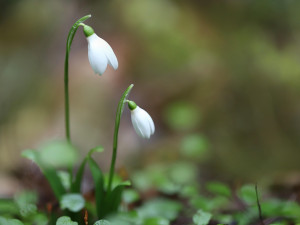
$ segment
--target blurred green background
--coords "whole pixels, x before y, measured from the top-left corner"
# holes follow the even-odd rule
[[[77,0],[1,0],[0,5],[0,169],[1,185],[9,181],[9,171],[32,165],[19,155],[23,149],[36,147],[47,140],[64,138],[64,119],[63,74],[66,40],[69,29],[77,19],[87,14],[92,14],[92,18],[85,22],[94,28],[95,32],[112,46],[119,60],[119,68],[116,72],[110,68],[101,76],[95,75],[89,65],[87,54],[87,43],[80,27],[74,39],[70,56],[70,86],[71,132],[72,139],[83,155],[91,148],[100,144],[104,146],[105,154],[98,157],[101,166],[107,168],[111,154],[115,112],[121,94],[129,84],[135,83],[130,98],[150,113],[156,125],[156,134],[148,141],[139,139],[132,128],[128,109],[124,113],[120,128],[118,165],[129,167],[140,166],[154,161],[177,160],[174,156],[182,150],[199,157],[199,164],[217,178],[233,180],[265,180],[287,175],[299,178],[300,140],[300,1],[258,0],[249,1],[149,0]]]

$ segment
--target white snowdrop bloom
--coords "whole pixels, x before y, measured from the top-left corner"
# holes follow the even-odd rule
[[[132,101],[128,101],[128,106],[131,111],[131,120],[134,128],[136,132],[140,137],[147,138],[149,139],[152,134],[154,134],[155,128],[154,123],[150,115],[143,109],[138,106]]]
[[[118,61],[116,56],[110,45],[104,40],[95,34],[93,29],[89,26],[85,25],[83,30],[88,42],[88,56],[90,64],[95,73],[101,75],[104,73],[107,67],[107,64],[111,65],[115,70],[118,68]]]

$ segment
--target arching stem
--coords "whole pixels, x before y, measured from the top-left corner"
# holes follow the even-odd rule
[[[90,15],[86,15],[74,23],[69,32],[66,44],[66,52],[64,70],[64,85],[65,105],[65,128],[66,140],[67,138],[68,142],[71,142],[70,133],[70,121],[69,102],[69,87],[68,85],[69,81],[68,77],[69,69],[69,54],[71,47],[72,42],[76,32],[79,26],[86,20],[92,16]]]
[[[118,141],[118,137],[120,122],[121,118],[125,103],[127,101],[127,97],[129,94],[134,85],[132,83],[125,91],[122,96],[119,102],[116,115],[115,124],[114,134],[113,141],[113,149],[111,163],[110,168],[109,179],[108,183],[107,192],[110,192],[112,187],[112,183],[114,175],[115,165],[117,153]]]

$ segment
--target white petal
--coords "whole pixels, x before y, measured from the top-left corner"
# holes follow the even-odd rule
[[[154,124],[152,119],[148,113],[144,110],[141,108],[137,106],[137,108],[131,111],[131,117],[134,128],[135,129],[137,134],[142,137],[145,138],[150,138],[150,137],[154,132]]]
[[[100,75],[104,73],[107,67],[107,64],[109,64],[116,70],[118,67],[118,62],[116,57],[112,49],[108,43],[106,41],[99,37],[98,37],[95,33],[88,37],[87,36],[88,46],[88,54],[90,63],[95,73],[100,74]]]
[[[114,69],[115,71],[118,67],[118,61],[116,56],[113,50],[109,44],[104,40],[100,38],[102,42],[103,48],[104,51],[108,60],[108,62]]]

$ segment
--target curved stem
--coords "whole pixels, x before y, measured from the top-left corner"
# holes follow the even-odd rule
[[[134,85],[132,83],[125,91],[122,96],[119,102],[117,111],[116,115],[115,124],[114,134],[113,141],[113,149],[111,162],[110,169],[108,185],[107,191],[109,192],[111,191],[112,183],[114,175],[115,164],[116,160],[118,143],[118,135],[120,123],[121,118],[124,107],[125,102],[127,101],[127,97]]]
[[[69,90],[68,85],[69,59],[69,54],[72,42],[76,32],[78,28],[81,24],[83,22],[87,19],[91,17],[91,15],[86,15],[75,22],[71,28],[68,35],[66,46],[66,52],[64,70],[64,85],[65,105],[65,131],[68,142],[71,142],[70,135],[70,129],[69,102]]]

